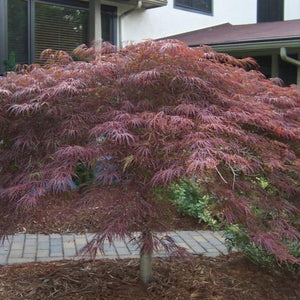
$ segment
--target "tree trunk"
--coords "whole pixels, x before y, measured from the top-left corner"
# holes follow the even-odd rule
[[[151,282],[153,278],[152,265],[152,253],[140,253],[140,276],[142,281],[146,284],[150,283]]]

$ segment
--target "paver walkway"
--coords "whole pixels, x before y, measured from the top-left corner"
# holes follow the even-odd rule
[[[52,234],[48,235],[40,234],[17,234],[10,236],[0,247],[0,265],[33,262],[43,262],[67,259],[80,259],[84,258],[78,252],[93,238],[93,234],[71,234]],[[184,247],[192,254],[202,254],[208,256],[217,256],[221,254],[227,254],[227,249],[224,243],[224,239],[221,232],[203,231],[176,231],[168,233],[174,240],[177,245]],[[105,255],[97,254],[96,259],[107,258],[113,259],[122,258],[135,258],[139,256],[139,248],[128,241],[115,240],[111,246],[107,243],[104,244]],[[160,252],[154,256],[166,256],[166,253]]]

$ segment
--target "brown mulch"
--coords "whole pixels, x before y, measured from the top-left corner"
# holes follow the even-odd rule
[[[8,213],[5,208],[0,207],[0,228],[6,228],[6,234],[12,234],[16,232],[37,233],[42,233],[46,234],[55,233],[64,233],[73,232],[77,233],[92,232],[97,232],[99,229],[99,221],[103,216],[100,203],[101,199],[108,199],[112,202],[123,197],[127,199],[132,197],[136,197],[136,190],[123,190],[123,186],[104,186],[99,192],[99,199],[86,201],[84,193],[77,192],[67,193],[59,197],[49,197],[35,208],[34,212],[30,211],[25,214],[20,213],[27,218],[21,221],[14,221],[11,216],[15,213]],[[153,203],[156,210],[163,211],[166,219],[167,230],[197,230],[209,228],[204,223],[200,223],[197,219],[187,216],[183,216],[179,214],[175,205],[169,201],[161,199]],[[133,232],[136,229],[132,228]]]
[[[138,260],[128,260],[85,262],[80,261],[66,262],[67,261],[49,263],[14,265],[0,268],[0,299],[77,299],[120,299],[124,300],[145,299],[188,299],[241,300],[245,299],[258,300],[266,299],[283,300],[300,299],[300,291],[299,278],[291,275],[262,269],[255,265],[239,254],[235,253],[230,255],[216,258],[198,257],[194,258],[189,262],[180,262],[155,258],[153,265],[154,273],[154,281],[146,287],[139,281],[138,276],[139,271]]]

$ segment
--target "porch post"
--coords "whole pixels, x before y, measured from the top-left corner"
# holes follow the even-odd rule
[[[4,60],[7,59],[8,54],[7,51],[8,51],[7,46],[8,46],[7,39],[7,0],[0,0],[0,74],[4,72]]]
[[[102,37],[101,18],[101,5],[100,0],[90,0],[89,5],[89,41],[91,42],[95,40],[100,40]]]

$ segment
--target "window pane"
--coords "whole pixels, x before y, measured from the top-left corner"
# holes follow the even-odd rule
[[[116,44],[116,32],[117,18],[116,20],[117,12],[117,8],[112,6],[102,5],[101,6],[101,19],[102,35],[102,39],[109,42],[113,44]]]
[[[282,21],[283,19],[283,0],[258,0],[257,5],[257,21],[259,22],[263,22]]]
[[[211,1],[203,0],[194,0],[192,1],[193,5],[193,8],[209,12],[211,12]]]
[[[28,22],[27,5],[27,1],[23,0],[7,0],[8,26],[8,52],[9,56],[13,51],[15,53],[16,63],[28,63]]]
[[[196,10],[205,12],[210,13],[212,13],[212,0],[175,0],[175,7],[181,7]]]
[[[190,7],[192,7],[192,0],[176,0],[175,3],[177,6]]]
[[[55,50],[63,50],[70,53],[79,45],[88,41],[88,10],[78,8],[74,8],[56,5],[40,3],[36,3],[35,8],[35,61],[39,61],[40,53],[44,50],[48,48]]]

